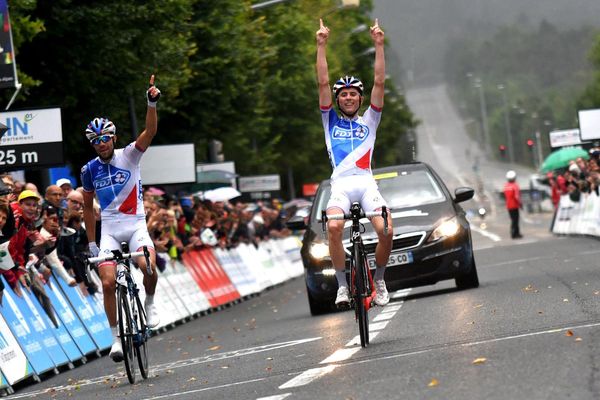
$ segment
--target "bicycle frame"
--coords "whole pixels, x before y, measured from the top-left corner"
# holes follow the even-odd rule
[[[371,218],[371,217],[380,216],[384,218],[384,227],[386,235],[388,229],[387,212],[387,208],[383,207],[381,212],[363,212],[359,203],[354,202],[350,209],[350,214],[333,214],[327,215],[324,209],[322,212],[322,226],[324,231],[327,220],[352,220],[350,240],[352,244],[352,253],[350,259],[350,293],[354,307],[356,321],[359,325],[359,330],[361,346],[365,347],[369,344],[368,313],[376,295],[373,280],[368,263],[366,254],[361,236],[361,226],[360,219],[364,217]]]

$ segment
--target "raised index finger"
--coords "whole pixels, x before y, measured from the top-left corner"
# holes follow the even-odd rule
[[[154,82],[155,78],[154,74],[152,74],[149,81],[150,86],[154,86]]]
[[[322,18],[319,19],[320,23],[320,28],[324,28],[324,26]]]

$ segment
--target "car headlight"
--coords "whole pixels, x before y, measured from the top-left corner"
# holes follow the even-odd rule
[[[309,252],[312,257],[317,260],[321,260],[325,258],[330,256],[329,250],[329,246],[327,244],[323,243],[315,243],[311,245],[310,250]]]
[[[459,230],[460,226],[458,222],[456,217],[454,217],[445,221],[438,226],[431,234],[430,241],[434,241],[446,237],[451,237],[457,234]]]

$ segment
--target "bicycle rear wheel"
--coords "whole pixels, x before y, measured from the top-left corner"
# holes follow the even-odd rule
[[[119,332],[123,350],[124,361],[128,379],[131,384],[135,384],[135,359],[133,338],[134,330],[127,288],[121,285],[118,285],[117,294],[118,292],[118,312]]]
[[[355,243],[353,252],[354,254],[355,274],[356,296],[354,304],[356,311],[357,321],[359,325],[359,330],[361,345],[363,348],[368,346],[369,342],[368,315],[368,309],[365,303],[369,295],[366,289],[367,285],[365,268],[367,268],[365,264],[366,261],[358,243]]]
[[[136,347],[135,348],[141,375],[142,375],[143,379],[148,379],[148,359],[147,348],[148,330],[146,322],[146,315],[139,296],[136,295],[135,300],[135,307],[137,307],[137,312],[133,315],[137,316],[136,320],[139,331],[138,331]]]

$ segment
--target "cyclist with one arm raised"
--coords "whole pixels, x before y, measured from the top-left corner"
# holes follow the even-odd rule
[[[157,116],[156,105],[160,96],[160,90],[154,86],[154,74],[149,80],[150,86],[146,93],[148,102],[145,124],[145,130],[141,132],[135,141],[124,148],[115,149],[116,137],[116,126],[106,118],[94,118],[87,126],[85,134],[98,156],[81,168],[81,178],[83,186],[84,208],[83,214],[89,245],[89,249],[93,256],[110,254],[112,250],[119,249],[122,241],[128,242],[130,249],[138,251],[144,246],[149,247],[152,273],[148,274],[144,257],[139,257],[136,261],[144,275],[143,282],[146,294],[145,305],[147,316],[147,325],[152,328],[158,326],[159,320],[154,304],[154,295],[158,277],[156,273],[156,257],[153,244],[146,226],[142,184],[140,173],[140,161],[143,154],[150,145],[157,132]],[[121,342],[117,335],[116,300],[116,263],[111,261],[98,264],[98,268],[103,287],[105,312],[113,335],[113,343],[110,353],[111,358],[117,363],[123,360],[123,352]],[[93,205],[94,194],[97,194],[101,210],[101,237],[98,247],[94,228],[96,223]]]
[[[375,47],[374,84],[371,92],[370,105],[362,116],[358,114],[363,98],[363,83],[353,76],[342,77],[333,85],[333,93],[340,115],[333,108],[326,56],[326,46],[330,31],[320,19],[320,29],[316,32],[317,50],[316,66],[319,92],[319,103],[321,111],[327,149],[333,170],[331,177],[331,195],[326,208],[327,214],[348,213],[352,202],[358,201],[365,212],[381,210],[386,204],[379,191],[371,170],[371,162],[376,136],[376,130],[379,124],[384,100],[385,67],[384,50],[384,33],[379,26],[377,18],[369,31]],[[376,269],[374,276],[376,290],[375,303],[382,306],[390,302],[384,278],[385,269],[392,248],[392,220],[388,214],[388,235],[384,231],[384,222],[382,217],[374,217],[371,222],[379,238],[375,253]],[[344,226],[344,220],[329,220],[327,224],[330,254],[339,287],[335,303],[341,305],[349,302],[349,293],[345,270],[345,254],[342,242]]]

